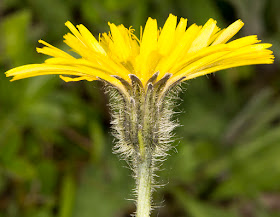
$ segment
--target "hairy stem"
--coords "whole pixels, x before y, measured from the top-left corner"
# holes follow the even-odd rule
[[[136,203],[137,209],[135,215],[137,217],[149,217],[152,209],[152,196],[153,188],[155,183],[154,178],[154,174],[157,169],[158,163],[163,161],[171,147],[172,130],[177,126],[177,122],[172,120],[174,103],[173,104],[177,91],[170,92],[170,86],[166,87],[168,79],[172,76],[168,73],[161,78],[157,80],[158,73],[155,73],[144,86],[139,78],[133,74],[129,75],[131,83],[119,78],[120,82],[124,84],[128,97],[119,90],[110,89],[111,99],[111,108],[113,112],[112,116],[113,132],[118,141],[115,147],[115,153],[119,153],[123,159],[127,160],[133,171],[136,181],[136,187],[137,199]]]
[[[137,194],[138,192],[137,201],[137,206],[136,217],[149,217],[151,212],[151,208],[152,180],[152,160],[149,152],[146,148],[146,146],[144,143],[141,131],[138,133],[138,137],[140,152],[140,162],[138,166],[137,167],[137,174],[136,178],[137,186]]]

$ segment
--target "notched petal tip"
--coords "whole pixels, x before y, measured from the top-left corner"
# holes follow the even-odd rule
[[[205,25],[207,24],[208,25],[211,23],[215,23],[216,25],[217,21],[215,19],[211,18],[209,18]]]
[[[72,78],[65,76],[59,75],[60,79],[61,79],[66,82],[74,81],[72,79]]]
[[[239,32],[239,31],[244,25],[244,24],[240,19],[236,21],[223,30],[222,32],[216,39],[213,43],[212,45],[215,45],[225,43],[229,40],[235,35]]]
[[[14,82],[15,81],[19,79],[17,79],[15,77],[11,79],[10,82]]]
[[[55,47],[45,41],[41,39],[37,41],[39,42],[39,43],[44,45],[48,47]]]
[[[65,23],[65,26],[68,26],[66,27],[70,26],[74,26],[68,19]]]
[[[244,22],[240,19],[237,20],[229,26],[233,25],[239,27],[240,29],[244,26]]]
[[[16,76],[16,72],[21,71],[19,70],[25,66],[18,66],[20,67],[13,68],[5,72],[6,77]]]
[[[42,53],[42,48],[36,47],[37,54],[38,53]]]
[[[97,79],[86,76],[71,77],[60,75],[59,76],[63,81],[68,82],[75,82],[84,80],[89,81],[93,81]]]

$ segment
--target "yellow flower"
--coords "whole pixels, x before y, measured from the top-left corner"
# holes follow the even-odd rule
[[[102,80],[109,83],[120,91],[109,91],[111,104],[113,133],[117,140],[114,151],[127,160],[136,180],[137,208],[136,217],[150,217],[152,200],[151,196],[155,185],[154,174],[162,163],[171,147],[173,135],[172,131],[178,124],[173,118],[173,110],[174,104],[172,100],[173,91],[168,91],[175,85],[183,81],[224,69],[239,66],[255,64],[272,64],[274,57],[269,49],[272,44],[260,43],[256,36],[248,36],[226,43],[243,27],[243,22],[238,20],[225,29],[217,28],[215,20],[209,19],[204,26],[192,25],[187,29],[187,19],[181,18],[177,25],[177,16],[170,14],[162,29],[158,28],[156,19],[149,18],[144,29],[138,38],[133,34],[134,30],[131,28],[127,29],[122,25],[109,24],[111,32],[100,35],[98,41],[84,25],[73,26],[69,21],[65,24],[71,32],[64,36],[64,42],[81,57],[77,58],[41,40],[38,41],[46,46],[42,48],[37,48],[37,52],[52,56],[41,64],[33,64],[17,67],[6,72],[6,76],[13,76],[12,80],[16,80],[40,75],[57,74],[65,81],[94,80]]]
[[[181,18],[177,25],[177,16],[170,14],[162,29],[158,28],[156,19],[148,18],[145,28],[140,35],[140,39],[135,36],[132,28],[127,29],[122,25],[117,26],[113,23],[109,23],[111,32],[101,34],[98,41],[85,26],[81,25],[74,26],[69,21],[65,24],[73,34],[69,33],[64,36],[64,42],[81,57],[76,58],[65,52],[41,40],[38,41],[46,46],[42,48],[37,48],[37,52],[52,56],[41,64],[33,64],[21,66],[10,70],[5,74],[8,76],[14,76],[12,80],[16,80],[40,75],[55,74],[59,74],[61,79],[67,82],[72,81],[86,80],[91,81],[100,79],[108,82],[124,92],[127,90],[124,86],[125,81],[131,85],[130,75],[132,74],[138,77],[144,87],[146,87],[148,80],[158,71],[157,81],[166,75],[168,72],[171,76],[167,83],[166,88],[170,87],[173,84],[224,69],[239,66],[255,64],[272,64],[274,57],[271,50],[267,50],[272,44],[260,43],[255,35],[245,37],[226,43],[243,27],[243,22],[238,20],[226,28],[222,30],[216,26],[216,21],[210,18],[204,26],[192,25],[186,29],[187,23],[187,19]]]

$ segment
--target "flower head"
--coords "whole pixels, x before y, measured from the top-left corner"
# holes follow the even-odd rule
[[[109,91],[111,95],[112,121],[114,135],[118,140],[115,147],[115,151],[123,156],[130,164],[137,182],[135,191],[138,195],[136,216],[146,217],[150,215],[151,193],[155,183],[154,178],[154,173],[162,160],[167,156],[167,151],[171,148],[172,136],[172,130],[177,126],[177,122],[172,119],[173,113],[172,88],[183,81],[224,69],[239,66],[255,64],[269,64],[273,62],[272,51],[267,50],[272,44],[260,43],[256,36],[248,36],[227,43],[243,26],[242,21],[238,20],[225,29],[217,28],[215,20],[209,19],[203,27],[194,24],[187,28],[187,20],[182,18],[177,25],[177,16],[170,15],[164,25],[162,29],[158,29],[156,20],[149,18],[144,29],[138,38],[134,35],[132,27],[128,29],[121,25],[109,24],[111,32],[100,34],[98,41],[84,25],[73,26],[69,21],[65,23],[72,33],[64,35],[64,42],[81,57],[77,58],[41,40],[39,42],[46,46],[42,48],[37,48],[37,52],[52,56],[41,64],[34,64],[17,67],[6,72],[6,76],[13,76],[12,80],[16,80],[40,75],[57,74],[65,81],[94,80],[103,80],[115,88]]]
[[[238,20],[223,30],[217,27],[215,20],[209,19],[204,26],[199,26],[194,24],[187,28],[187,19],[181,18],[177,24],[177,17],[170,14],[163,27],[164,28],[158,28],[156,19],[148,18],[144,31],[141,31],[140,38],[134,35],[132,27],[128,29],[121,25],[109,24],[111,32],[100,34],[98,41],[83,24],[75,26],[68,21],[65,25],[72,31],[64,36],[64,42],[81,57],[77,58],[41,40],[38,41],[45,46],[41,48],[37,48],[37,52],[52,56],[41,64],[33,64],[17,67],[6,72],[6,76],[13,76],[12,80],[16,80],[40,75],[57,74],[65,81],[96,80],[104,80],[117,88],[127,96],[129,95],[127,86],[131,86],[132,82],[131,77],[137,78],[145,90],[154,74],[155,82],[167,76],[165,90],[169,89],[173,85],[183,81],[224,69],[239,66],[255,64],[272,64],[274,57],[271,50],[267,50],[272,44],[260,43],[255,35],[245,37],[228,42],[243,26],[243,22]]]

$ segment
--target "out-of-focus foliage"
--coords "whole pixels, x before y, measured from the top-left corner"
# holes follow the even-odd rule
[[[67,32],[63,22],[70,20],[75,24],[84,23],[95,35],[108,30],[107,22],[122,23],[127,27],[134,26],[137,35],[140,25],[144,25],[148,15],[158,19],[161,26],[169,13],[189,18],[189,23],[203,24],[210,17],[217,19],[220,26],[224,27],[240,17],[245,22],[245,26],[239,35],[258,34],[263,41],[272,43],[277,62],[271,66],[253,66],[234,69],[190,81],[181,87],[185,90],[179,95],[183,99],[178,109],[181,113],[178,117],[182,126],[176,130],[177,138],[169,158],[162,167],[158,184],[166,185],[155,192],[155,206],[162,206],[160,210],[156,209],[155,216],[164,217],[239,217],[243,216],[262,217],[280,217],[280,75],[278,62],[280,43],[280,2],[276,0],[175,0],[155,0],[151,1],[111,0],[0,0],[0,201],[0,217],[92,217],[129,216],[135,209],[132,202],[127,200],[132,198],[133,180],[125,162],[119,160],[111,151],[113,139],[110,135],[110,118],[107,106],[108,102],[101,83],[95,82],[64,83],[55,76],[38,77],[10,83],[3,73],[8,69],[22,64],[42,62],[45,57],[36,53],[37,39],[43,39],[61,48],[67,49],[62,42],[62,35]]]

